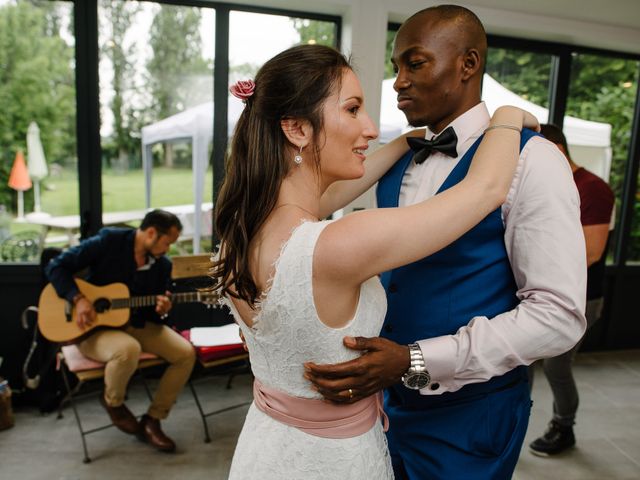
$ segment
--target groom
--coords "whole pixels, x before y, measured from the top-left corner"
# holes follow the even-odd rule
[[[506,203],[452,245],[416,263],[384,273],[381,280],[387,292],[388,310],[381,338],[345,338],[345,346],[364,352],[358,359],[338,365],[306,365],[307,375],[326,399],[338,402],[357,401],[385,387],[385,409],[391,422],[388,437],[396,478],[481,479],[504,479],[512,476],[526,430],[531,408],[525,366],[540,358],[555,356],[573,347],[585,330],[586,259],[579,212],[579,200],[570,172],[556,147],[529,131],[523,131],[520,159]],[[427,140],[441,133],[447,140],[443,153],[427,142],[413,147],[421,152],[404,156],[379,183],[377,194],[379,208],[412,205],[458,183],[464,177],[481,136],[491,117],[481,99],[481,82],[487,49],[486,32],[476,15],[463,7],[444,5],[421,10],[406,21],[397,33],[392,58],[398,75],[393,88],[398,92],[398,105],[412,126],[428,126]]]

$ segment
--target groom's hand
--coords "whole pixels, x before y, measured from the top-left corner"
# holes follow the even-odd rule
[[[352,403],[375,393],[398,382],[410,366],[410,354],[407,346],[398,344],[384,338],[344,337],[344,345],[348,348],[364,352],[361,356],[353,360],[338,364],[328,365],[318,365],[310,362],[305,364],[305,376],[327,400],[338,403]]]

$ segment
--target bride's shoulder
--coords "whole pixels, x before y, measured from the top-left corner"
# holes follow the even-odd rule
[[[283,222],[279,224],[266,225],[254,239],[253,257],[257,268],[256,276],[260,279],[260,283],[265,280],[273,277],[275,272],[276,267],[287,251],[292,250],[298,251],[300,248],[310,244],[315,232],[322,228],[321,222],[307,221],[299,221],[293,222]]]

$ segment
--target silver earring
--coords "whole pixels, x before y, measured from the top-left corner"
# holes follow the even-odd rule
[[[294,162],[298,165],[300,165],[302,163],[303,159],[301,153],[302,155],[302,152],[303,146],[300,146],[300,150],[294,157]]]

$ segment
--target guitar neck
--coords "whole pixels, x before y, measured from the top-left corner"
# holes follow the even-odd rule
[[[156,306],[156,299],[157,295],[145,295],[126,298],[119,298],[111,299],[111,309],[132,308]],[[172,294],[170,298],[173,304],[183,303],[204,302],[206,299],[211,298],[212,294],[208,292],[186,292],[184,293],[180,293]]]

